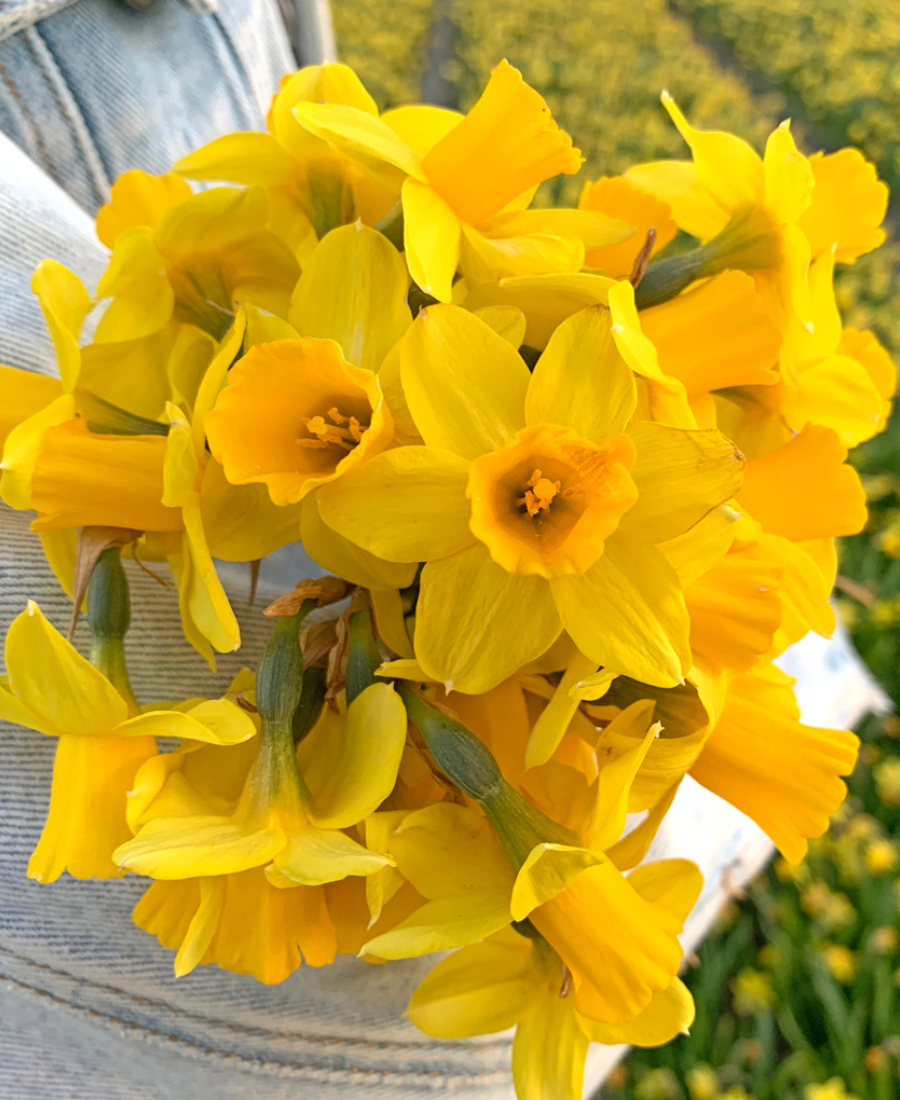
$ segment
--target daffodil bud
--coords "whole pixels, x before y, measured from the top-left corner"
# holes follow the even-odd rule
[[[259,715],[264,722],[290,728],[301,697],[302,675],[302,655],[299,642],[299,629],[304,618],[316,605],[316,601],[311,599],[304,602],[296,615],[279,617],[259,664],[256,682],[256,704]]]

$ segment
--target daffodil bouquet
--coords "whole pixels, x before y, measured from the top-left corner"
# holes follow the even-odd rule
[[[413,993],[407,1014],[429,1035],[456,1038],[517,1027],[512,1068],[521,1100],[578,1097],[588,1043],[662,1044],[691,1024],[694,1005],[679,977],[681,928],[702,884],[690,858],[646,862],[648,848],[687,773],[756,820],[790,862],[799,862],[841,801],[858,746],[853,734],[800,725],[790,681],[772,661],[807,632],[833,630],[834,537],[861,530],[865,495],[846,453],[884,427],[895,382],[891,361],[873,334],[841,327],[832,271],[880,244],[887,189],[856,150],[804,157],[784,122],[759,155],[736,135],[695,130],[667,95],[662,100],[693,159],[650,163],[585,184],[577,210],[531,206],[542,181],[580,169],[581,155],[516,69],[502,61],[469,114],[416,105],[381,113],[351,69],[332,63],[285,78],[262,133],[232,133],[187,156],[166,176],[126,172],[96,222],[110,260],[94,294],[53,259],[39,265],[33,281],[58,356],[59,378],[1,368],[2,499],[30,511],[52,568],[91,628],[87,658],[30,602],[8,629],[0,716],[59,739],[46,825],[27,871],[36,880],[143,875],[151,881],[133,919],[175,952],[176,975],[211,962],[270,983],[346,952],[384,961],[450,950]],[[210,663],[242,642],[215,561],[250,563],[293,544],[321,568],[265,608],[274,628],[258,664],[206,698],[139,703],[130,686],[123,645],[130,618],[127,572],[138,566],[172,578],[157,599],[178,601],[185,640]]]

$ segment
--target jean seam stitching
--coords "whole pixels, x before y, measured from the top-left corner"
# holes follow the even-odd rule
[[[162,1038],[168,1048],[180,1046],[190,1051],[196,1051],[213,1061],[236,1062],[254,1072],[299,1070],[301,1077],[316,1073],[339,1080],[344,1076],[378,1078],[385,1081],[395,1078],[440,1080],[444,1084],[494,1079],[504,1076],[501,1070],[481,1070],[470,1073],[445,1074],[442,1070],[392,1069],[379,1069],[365,1066],[337,1067],[321,1062],[284,1060],[221,1050],[217,1047],[149,1026],[97,1009],[79,1005],[57,994],[0,972],[0,981],[31,995],[90,1019],[113,1025],[143,1038]]]
[[[33,60],[60,112],[78,152],[97,200],[101,204],[107,200],[110,184],[103,162],[79,105],[61,70],[51,49],[36,24],[21,32],[21,39]],[[48,58],[55,71],[55,75],[65,87],[68,94],[68,103],[62,97],[53,73],[48,70]],[[42,57],[34,39],[47,56]],[[75,122],[75,117],[81,123],[80,128]]]
[[[339,1037],[301,1032],[286,1032],[254,1025],[240,1024],[174,1005],[166,1001],[131,993],[125,989],[78,975],[0,946],[0,952],[11,960],[29,965],[48,973],[151,1008],[161,1009],[179,1017],[242,1034],[257,1033],[260,1037],[281,1040],[299,1040],[343,1046],[369,1047],[381,1050],[393,1049],[410,1050],[442,1049],[446,1043],[413,1040],[407,1041],[390,1040],[378,1042],[352,1037]],[[493,1047],[502,1048],[509,1044],[504,1040],[490,1040],[477,1044],[479,1050]]]

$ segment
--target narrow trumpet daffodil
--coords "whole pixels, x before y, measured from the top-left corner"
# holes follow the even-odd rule
[[[354,72],[346,65],[328,62],[306,67],[283,78],[279,91],[274,96],[266,120],[268,133],[244,132],[225,135],[182,158],[175,166],[176,172],[191,179],[222,181],[265,188],[269,204],[269,229],[283,238],[303,265],[317,242],[333,228],[359,219],[371,226],[386,213],[396,199],[390,187],[362,172],[339,149],[305,129],[294,116],[293,109],[303,103],[341,105],[378,119],[378,107]],[[420,116],[439,118],[452,113],[432,108],[406,108]],[[398,112],[387,112],[385,123]]]
[[[47,620],[34,602],[12,622],[6,637],[5,656],[7,674],[0,683],[0,712],[3,718],[58,739],[49,811],[43,833],[29,864],[28,876],[43,882],[54,881],[65,871],[78,878],[109,878],[120,873],[111,852],[130,835],[126,822],[126,798],[140,765],[157,755],[156,737],[176,737],[217,744],[234,744],[252,737],[256,731],[250,718],[228,699],[201,701],[184,710],[157,710],[138,714],[101,671],[90,664]]]
[[[235,804],[223,813],[220,806],[193,808],[193,812],[156,817],[141,827],[134,839],[119,847],[114,857],[122,867],[154,878],[172,880],[231,874],[262,867],[270,884],[279,887],[318,885],[352,875],[370,875],[390,862],[389,858],[366,849],[341,830],[362,820],[376,809],[392,790],[406,738],[406,717],[402,703],[388,683],[373,684],[351,702],[336,758],[334,774],[323,766],[300,777],[290,724],[300,696],[301,663],[298,636],[300,615],[280,619],[257,678],[256,704],[262,721],[255,757],[249,760],[244,783]]]
[[[682,534],[739,487],[743,465],[741,453],[721,433],[684,431],[633,419],[638,403],[634,375],[619,350],[610,312],[599,306],[574,315],[558,328],[532,374],[511,346],[476,316],[450,305],[425,310],[413,324],[401,345],[401,378],[406,401],[425,445],[391,449],[318,491],[319,509],[326,523],[375,555],[396,562],[425,561],[416,618],[415,653],[426,675],[467,693],[487,690],[548,649],[564,628],[582,653],[597,663],[657,685],[678,683],[689,667],[688,622],[680,581],[657,544]],[[631,285],[620,282],[609,296],[631,295]]]
[[[544,941],[505,929],[482,943],[462,949],[437,965],[423,980],[411,996],[405,1015],[424,1032],[439,1038],[457,1039],[517,1028],[513,1048],[513,1075],[519,1100],[541,1100],[549,1095],[564,1100],[581,1100],[584,1063],[590,1041],[646,1046],[662,1045],[690,1026],[695,1015],[691,995],[677,977],[668,990],[655,994],[647,1008],[634,1021],[623,1025],[603,1025],[578,1014],[562,961]]]
[[[694,255],[696,270],[676,257],[654,265],[641,286],[641,303],[648,305],[677,293],[692,281],[733,267],[750,272],[782,332],[795,314],[804,325],[811,325],[806,275],[811,253],[809,241],[797,223],[810,206],[814,185],[813,171],[807,159],[796,148],[787,122],[782,123],[769,137],[763,159],[744,140],[725,132],[697,130],[690,125],[670,95],[663,93],[662,103],[693,154],[693,162],[663,161],[636,166],[626,171],[626,178],[640,189],[667,203],[678,226],[705,243]],[[676,266],[681,274],[677,287],[667,279]]]
[[[556,125],[542,97],[524,82],[519,72],[504,61],[494,69],[482,96],[464,118],[447,113],[442,133],[437,126],[411,125],[412,120],[398,111],[395,126],[353,106],[301,103],[294,108],[295,118],[313,134],[326,140],[365,170],[400,191],[406,259],[414,282],[440,301],[450,302],[453,278],[460,263],[479,281],[508,275],[577,270],[582,266],[585,249],[615,244],[633,235],[634,226],[595,211],[525,210],[537,185],[558,174],[577,172],[583,159],[567,134]]]

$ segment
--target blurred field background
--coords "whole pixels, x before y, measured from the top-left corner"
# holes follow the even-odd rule
[[[537,201],[576,201],[583,180],[620,171],[634,161],[687,153],[657,99],[667,87],[695,125],[730,128],[761,148],[767,134],[783,117],[791,117],[798,142],[808,152],[856,144],[874,161],[893,192],[888,241],[878,252],[840,270],[839,297],[846,323],[875,329],[896,357],[900,349],[900,4],[891,0],[469,0],[331,0],[340,57],[355,67],[383,108],[421,99],[464,109],[473,103],[493,66],[504,55],[537,87],[588,158],[582,176],[549,186]],[[844,810],[798,872],[779,861],[742,898],[734,900],[687,976],[699,1009],[692,1033],[660,1051],[635,1052],[601,1093],[604,1100],[888,1100],[900,1095],[900,720],[893,716],[863,724],[864,750]],[[884,435],[853,453],[869,492],[871,517],[866,532],[842,544],[839,610],[864,658],[896,703],[900,703],[900,419]]]

